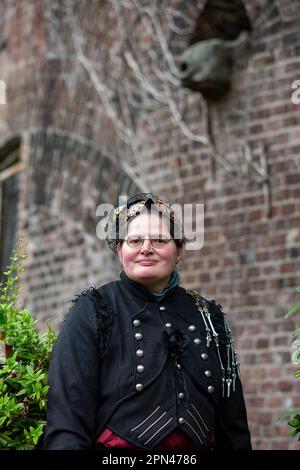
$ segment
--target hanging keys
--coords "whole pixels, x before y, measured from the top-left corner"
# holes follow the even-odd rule
[[[239,361],[236,362],[237,368],[238,376],[241,381],[240,370],[240,365]]]
[[[209,331],[207,331],[206,338],[206,345],[208,349],[212,340],[211,336]]]
[[[232,375],[233,379],[232,377],[232,386],[233,384],[232,390],[235,391],[235,386],[236,378],[236,374],[235,371]]]
[[[222,368],[222,397],[226,396],[225,395],[225,370],[226,369]]]
[[[222,390],[222,397],[225,397],[225,387],[226,389],[226,396],[230,398],[231,386],[232,384],[232,390],[235,391],[236,382],[236,378],[240,377],[239,368],[239,363],[237,359],[236,353],[233,347],[233,340],[231,331],[228,326],[227,321],[223,318],[226,335],[226,356],[224,364],[220,352],[219,335],[215,329],[214,325],[211,318],[211,314],[209,304],[205,298],[201,297],[199,293],[192,290],[187,291],[194,299],[197,307],[201,315],[206,331],[206,345],[209,349],[211,342],[214,342],[221,370]]]
[[[229,378],[226,379],[227,389],[227,397],[231,396],[230,395],[230,387],[232,382],[233,381]]]

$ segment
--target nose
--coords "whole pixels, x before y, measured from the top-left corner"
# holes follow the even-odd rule
[[[151,251],[152,251],[152,247],[151,240],[149,239],[144,239],[143,246],[142,244],[141,251],[143,253],[147,253]]]

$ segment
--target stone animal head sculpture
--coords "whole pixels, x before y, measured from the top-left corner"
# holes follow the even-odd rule
[[[236,40],[228,40],[217,38],[203,40],[189,47],[183,54],[180,61],[180,68],[179,77],[183,85],[191,90],[201,92],[206,99],[217,99],[223,96],[230,87],[233,63],[248,53],[250,49],[250,37],[248,32],[242,31]]]

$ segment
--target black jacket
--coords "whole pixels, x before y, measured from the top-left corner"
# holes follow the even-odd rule
[[[171,289],[161,302],[145,288],[131,280],[122,272],[119,280],[107,284],[97,289],[91,288],[78,297],[67,315],[54,348],[49,370],[49,386],[47,423],[43,445],[45,449],[95,449],[97,438],[106,426],[129,442],[143,449],[151,449],[178,426],[187,433],[200,450],[214,433],[217,449],[251,449],[250,439],[241,382],[238,376],[229,397],[222,395],[222,378],[218,352],[213,341],[207,349],[205,324],[193,298],[180,286]],[[219,335],[220,351],[223,364],[227,361],[226,338],[223,313],[216,303],[209,301],[209,309],[214,327]]]

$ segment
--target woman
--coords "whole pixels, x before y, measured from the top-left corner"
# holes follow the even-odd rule
[[[188,449],[252,449],[238,367],[230,332],[219,304],[200,296],[196,291],[188,291],[179,286],[179,277],[175,267],[183,255],[184,240],[180,224],[170,206],[151,194],[141,193],[129,199],[126,206],[115,210],[108,224],[107,239],[109,246],[117,253],[123,268],[119,279],[97,288],[91,288],[79,295],[68,314],[55,345],[49,370],[49,390],[47,423],[44,441],[45,449],[90,449],[100,447],[124,447],[149,450]]]

